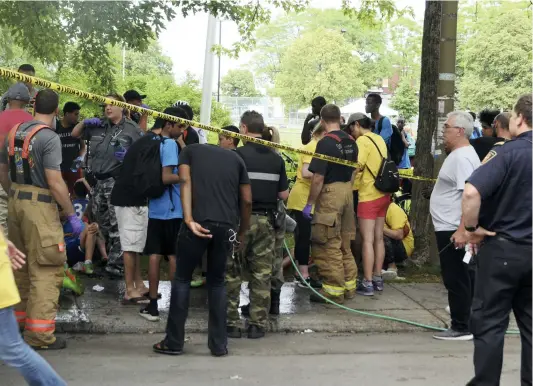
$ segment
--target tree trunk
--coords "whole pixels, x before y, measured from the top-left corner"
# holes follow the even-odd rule
[[[416,175],[428,178],[433,178],[434,166],[434,159],[431,153],[432,147],[432,140],[437,124],[438,113],[437,108],[437,91],[439,75],[440,43],[442,11],[442,1],[426,1],[422,47],[420,88],[419,119],[416,146],[415,169]],[[431,221],[429,213],[429,196],[434,183],[414,180],[411,212],[411,225],[414,233],[416,249],[412,259],[414,263],[419,265],[428,261],[430,255]]]

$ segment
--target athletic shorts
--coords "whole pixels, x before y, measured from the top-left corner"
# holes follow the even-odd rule
[[[374,220],[378,218],[385,217],[390,203],[390,197],[387,193],[387,195],[375,200],[363,202],[358,202],[357,215],[359,218],[364,219]]]
[[[146,206],[140,207],[123,207],[115,206],[115,210],[118,226],[121,247],[124,252],[133,252],[142,253],[146,244],[148,220],[148,209]]]
[[[176,247],[179,230],[182,223],[182,219],[170,219],[168,220],[154,219],[149,218],[146,245],[144,250],[144,254],[151,255],[164,255],[162,256],[176,255]]]
[[[73,267],[76,263],[85,261],[85,252],[81,247],[80,243],[80,239],[78,238],[77,240],[66,244],[67,264],[68,262],[69,267]]]

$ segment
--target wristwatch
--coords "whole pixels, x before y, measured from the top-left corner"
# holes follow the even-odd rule
[[[474,232],[479,228],[479,224],[478,224],[474,226],[465,226],[465,230],[468,232]]]

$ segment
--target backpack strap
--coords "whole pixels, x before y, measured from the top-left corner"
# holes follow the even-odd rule
[[[378,122],[378,134],[381,134],[383,123],[383,121],[385,117],[384,116],[380,118]]]
[[[328,134],[325,134],[325,137],[333,138],[335,140],[340,143],[341,142],[341,138],[338,135],[330,133],[326,133]]]
[[[24,179],[24,183],[28,185],[32,184],[31,174],[31,170],[29,160],[30,143],[33,138],[37,133],[43,129],[50,129],[47,125],[37,124],[26,134],[22,146],[22,156]],[[16,181],[16,171],[15,150],[15,146],[16,134],[21,125],[20,123],[12,128],[8,136],[9,142],[9,151],[10,167],[11,177],[12,181]]]

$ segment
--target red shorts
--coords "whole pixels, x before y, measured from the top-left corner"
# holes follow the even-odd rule
[[[386,217],[387,210],[390,203],[390,197],[387,193],[387,195],[375,200],[363,202],[358,202],[357,215],[358,218],[365,219],[374,220],[381,217]]]

